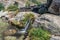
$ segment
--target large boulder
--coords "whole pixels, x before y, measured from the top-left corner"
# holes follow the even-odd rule
[[[40,15],[39,14],[32,12],[20,12],[14,17],[9,19],[10,21],[11,19],[11,21],[16,19],[16,20],[20,21],[18,20],[23,20],[25,17],[25,15],[29,16],[27,15],[30,14],[34,15],[35,19],[36,18]]]
[[[37,19],[38,14],[31,12],[19,12],[15,17],[11,18],[7,21],[10,21],[8,22],[12,24],[13,23],[15,25],[19,25],[17,26],[22,27],[23,26],[24,27],[26,22],[28,22],[26,21],[32,18],[33,21],[36,17]]]
[[[60,0],[53,0],[53,1],[49,9],[50,12],[54,14],[60,14]]]
[[[38,27],[38,25],[43,25],[43,27],[44,29],[49,31],[53,34],[58,35],[60,35],[60,16],[58,16],[51,14],[44,14],[42,15],[40,16],[42,17],[38,17],[35,21],[33,25],[34,27]]]

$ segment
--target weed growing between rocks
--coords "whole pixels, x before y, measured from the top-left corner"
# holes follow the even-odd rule
[[[18,10],[18,6],[14,5],[10,5],[7,9],[9,11],[14,11]]]
[[[29,31],[29,35],[31,39],[32,40],[50,40],[50,33],[48,31],[44,30],[41,28],[33,28]]]

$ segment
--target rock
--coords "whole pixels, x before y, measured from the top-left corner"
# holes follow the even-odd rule
[[[20,12],[15,17],[11,18],[9,20],[10,23],[13,23],[14,25],[19,25],[21,28],[22,26],[24,27],[25,25],[25,24],[29,18],[34,18],[32,20],[34,20],[36,16],[36,18],[38,17],[38,14],[32,12]],[[27,16],[29,16],[27,17]],[[28,18],[28,17],[30,17]],[[26,17],[25,17],[26,16]],[[32,17],[33,16],[33,17]]]
[[[15,12],[9,11],[10,12],[6,11],[0,11],[0,19],[1,17],[3,21],[8,22],[8,19],[13,18],[15,16]]]
[[[0,11],[0,17],[4,16],[8,14],[8,11],[2,12],[4,11]]]
[[[0,40],[2,40],[2,32],[8,28],[9,24],[3,21],[2,20],[0,17]]]
[[[0,0],[0,3],[1,1],[4,5],[6,9],[9,5],[13,5],[16,1],[18,4],[18,8],[23,7],[25,7],[27,2],[27,1],[31,4],[29,5],[32,6],[36,5],[36,3],[29,1],[31,0]],[[42,0],[41,2],[41,0],[37,0],[37,1],[42,3],[46,3],[46,0]]]
[[[12,36],[9,36],[5,37],[5,40],[17,40],[16,37]]]
[[[24,40],[30,40],[30,37],[28,35],[27,38]]]
[[[18,31],[15,29],[8,29],[10,30],[5,30],[3,33],[4,36],[9,36],[13,35]]]
[[[42,17],[38,17],[35,21],[33,25],[35,27],[39,27],[37,26],[42,24],[44,29],[49,31],[53,34],[58,35],[60,35],[60,16],[58,16],[51,14],[44,14],[42,15],[40,16]]]
[[[20,0],[0,0],[0,3],[1,1],[4,5],[6,10],[9,5],[12,5],[16,2],[14,1],[18,2],[18,7],[20,8],[21,7],[25,7],[25,2],[27,1],[23,0],[24,1]]]
[[[12,12],[11,10],[10,13],[9,11],[7,15],[4,15],[4,17],[9,18],[9,19],[15,17],[15,12],[14,11]]]
[[[50,39],[51,40],[60,40],[60,36],[56,36],[52,35]]]
[[[6,10],[8,6],[11,5],[13,5],[16,1],[18,4],[18,8],[23,7],[25,7],[26,3],[28,0],[0,0],[0,3],[1,1],[4,5]],[[32,2],[31,5],[33,4]]]
[[[53,1],[49,9],[49,13],[50,12],[54,14],[60,14],[60,0],[53,0]]]
[[[8,19],[11,20],[15,20],[15,19],[19,21],[20,20],[24,19],[24,15],[26,14],[30,14],[30,13],[34,15],[36,19],[38,16],[40,15],[32,12],[19,12],[15,17]]]

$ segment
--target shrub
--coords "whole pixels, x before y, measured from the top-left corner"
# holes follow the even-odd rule
[[[18,6],[14,5],[10,5],[7,9],[9,11],[14,11],[18,10]]]
[[[0,5],[0,11],[4,9],[4,6],[1,2]]]
[[[44,30],[41,28],[32,28],[29,33],[29,36],[31,36],[31,39],[34,40],[49,40],[50,37],[50,33],[48,31]]]

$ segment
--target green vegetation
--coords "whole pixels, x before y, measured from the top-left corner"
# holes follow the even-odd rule
[[[41,4],[42,3],[36,0],[28,0],[38,5],[39,5]]]
[[[4,10],[4,6],[3,3],[0,3],[0,11],[3,10]]]
[[[42,3],[36,0],[30,0],[28,1],[27,1],[25,6],[28,7],[30,7],[31,4],[29,3],[31,2],[35,4],[40,5]]]
[[[25,24],[27,20],[30,19],[31,20],[31,24],[34,20],[35,19],[34,14],[31,13],[27,14],[27,13],[24,15],[25,19],[24,17],[23,21]]]
[[[34,16],[35,15],[31,13],[27,14],[27,12],[24,16],[24,18],[21,22],[23,23],[23,26],[27,21],[28,20],[30,19],[32,24],[32,22],[33,22],[35,18]]]
[[[9,24],[3,21],[2,20],[1,18],[0,20],[0,32],[3,32],[3,29],[4,31],[7,27],[8,25]]]
[[[30,36],[32,40],[49,40],[50,38],[50,33],[48,31],[44,30],[41,28],[32,28],[29,32],[29,36]]]
[[[27,1],[25,7],[30,7],[30,3],[31,2]]]
[[[31,20],[35,18],[34,15],[35,14],[30,13],[29,14],[25,14],[25,16],[24,14],[25,20],[31,19]]]
[[[14,5],[10,5],[7,9],[9,11],[14,11],[18,10],[18,6]]]
[[[23,19],[19,21],[15,20],[12,20],[12,23],[19,26],[20,27],[24,27],[26,22],[27,22],[28,18],[29,19],[33,20],[30,22],[33,22],[34,18],[35,18],[33,14],[32,13],[26,14],[28,13],[24,14],[23,18],[24,17]]]
[[[3,21],[2,20],[0,17],[0,27],[3,27],[8,26],[8,23],[7,23]]]
[[[9,24],[3,21],[2,20],[0,17],[0,40],[2,40],[2,32],[7,29],[8,25]]]

